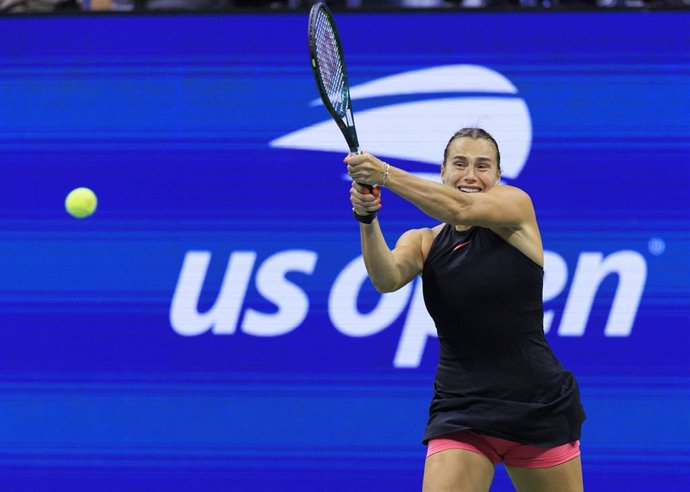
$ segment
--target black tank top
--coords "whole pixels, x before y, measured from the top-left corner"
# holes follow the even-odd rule
[[[543,333],[543,305],[542,301],[543,269],[489,229],[474,227],[467,231],[459,232],[447,224],[434,240],[423,270],[423,289],[426,306],[436,325],[440,344],[440,356],[434,383],[434,395],[424,439],[425,444],[432,437],[462,430],[469,430],[534,446],[549,447],[564,444],[579,439],[584,415],[576,382],[572,374],[564,370],[551,351]]]

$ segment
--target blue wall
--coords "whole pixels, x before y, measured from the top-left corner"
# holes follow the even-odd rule
[[[419,490],[425,449],[421,444],[438,346],[415,283],[399,293],[380,297],[366,281],[359,255],[358,226],[351,218],[343,164],[344,142],[317,99],[306,48],[306,14],[0,18],[0,487],[4,490]],[[546,250],[545,301],[547,336],[558,358],[578,377],[587,414],[582,443],[587,490],[688,490],[690,484],[689,260],[690,180],[690,15],[686,13],[411,13],[339,15],[361,145],[413,173],[437,173],[446,139],[464,124],[479,124],[496,133],[504,150],[504,180],[528,191],[535,203]],[[434,225],[434,221],[385,190],[381,222],[390,244],[407,228]],[[100,197],[96,215],[82,221],[67,216],[62,205],[67,192],[78,186],[90,186]],[[499,471],[493,491],[510,490],[505,472]]]

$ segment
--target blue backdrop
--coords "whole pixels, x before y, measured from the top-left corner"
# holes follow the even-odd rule
[[[420,490],[425,448],[421,445],[438,346],[416,282],[397,293],[380,297],[368,283],[359,257],[358,224],[352,221],[342,160],[347,147],[319,103],[306,56],[306,13],[275,15],[206,15],[0,18],[0,480],[3,490]],[[690,13],[409,13],[338,14],[349,65],[355,114],[363,147],[410,171],[434,179],[447,138],[460,126],[481,125],[495,133],[502,147],[505,181],[525,189],[534,200],[546,248],[545,329],[556,355],[578,377],[587,414],[582,443],[586,490],[688,490],[690,484],[689,260],[690,246],[690,51]],[[434,225],[434,221],[385,190],[381,222],[390,244],[407,228]],[[67,216],[62,205],[67,192],[78,186],[90,186],[100,197],[96,215],[82,221]],[[499,469],[493,491],[510,490],[506,473]]]

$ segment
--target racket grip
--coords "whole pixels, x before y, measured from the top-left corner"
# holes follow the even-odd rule
[[[355,217],[358,221],[364,223],[369,224],[374,220],[372,219],[376,216],[376,212],[374,212],[364,216],[355,213]],[[355,155],[361,155],[363,152],[359,147],[355,146],[350,146],[350,152]],[[360,185],[368,189],[370,193],[373,193],[374,186],[361,183],[357,183]]]
[[[360,147],[350,148],[351,153],[355,155],[360,155],[364,152],[359,148]],[[357,183],[366,188],[371,192],[373,192],[374,187],[371,185],[361,183]],[[375,215],[375,214],[376,213],[372,214]]]
[[[356,212],[353,207],[353,214],[355,219],[361,223],[367,224],[371,224],[376,216],[378,212],[371,212],[366,215],[361,215]],[[369,190],[369,192],[373,194],[374,186],[366,184],[358,183]]]
[[[366,215],[363,215],[357,214],[353,207],[353,215],[356,220],[361,223],[367,224],[371,224],[373,221],[377,214],[376,212],[370,213]]]

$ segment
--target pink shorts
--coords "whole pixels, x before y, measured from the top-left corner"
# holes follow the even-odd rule
[[[580,455],[580,442],[576,441],[566,444],[549,448],[542,448],[525,445],[512,441],[480,434],[470,431],[461,431],[431,439],[428,444],[427,457],[440,452],[451,449],[458,449],[471,451],[485,456],[495,465],[502,462],[508,466],[530,468],[543,468],[552,467],[566,462]]]

